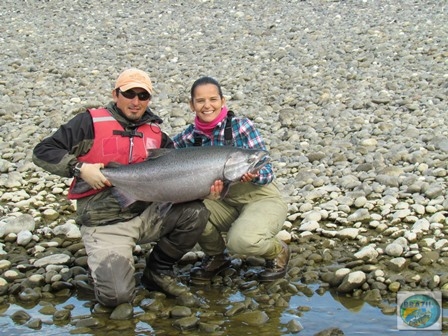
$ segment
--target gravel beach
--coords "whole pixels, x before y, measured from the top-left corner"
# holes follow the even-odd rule
[[[332,290],[346,296],[376,303],[385,314],[395,312],[394,302],[398,291],[435,290],[448,299],[448,7],[447,1],[364,0],[256,1],[163,0],[159,1],[3,0],[0,4],[0,256],[0,309],[4,312],[10,304],[22,302],[24,309],[7,316],[27,330],[43,330],[43,321],[27,313],[26,304],[40,304],[54,325],[70,326],[72,335],[127,329],[129,319],[150,324],[166,321],[154,334],[175,335],[178,331],[222,335],[244,335],[243,325],[259,328],[261,335],[295,334],[307,329],[298,318],[302,312],[295,310],[287,323],[268,324],[275,307],[288,307],[288,297],[309,294],[309,285],[318,283],[320,291]],[[46,173],[31,162],[32,151],[37,142],[85,108],[108,104],[115,79],[123,69],[134,66],[150,73],[156,91],[150,108],[164,120],[162,126],[169,135],[175,135],[194,119],[188,105],[190,84],[200,76],[208,75],[220,80],[230,109],[253,120],[262,134],[269,149],[279,185],[289,205],[289,214],[280,237],[290,245],[292,257],[287,278],[266,286],[253,279],[263,260],[237,255],[232,268],[212,282],[217,302],[170,301],[161,294],[140,289],[134,304],[103,312],[92,299],[91,315],[73,318],[70,307],[56,309],[52,301],[77,294],[87,277],[86,256],[74,218],[75,204],[65,199],[70,180]],[[198,248],[185,256],[178,273],[187,280],[188,270],[204,255]],[[140,246],[135,252],[137,270],[141,270],[149,246]],[[322,325],[322,335],[345,334],[329,322]],[[228,303],[228,294],[237,291],[244,299]]]

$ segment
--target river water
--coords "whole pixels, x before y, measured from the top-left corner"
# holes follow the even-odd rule
[[[104,322],[109,326],[107,330],[103,329],[83,335],[107,336],[160,335],[226,335],[232,336],[249,335],[311,335],[328,328],[338,328],[346,335],[422,335],[426,336],[443,335],[448,335],[448,331],[410,330],[398,330],[396,313],[384,313],[379,307],[358,299],[339,296],[329,291],[317,291],[319,285],[310,285],[311,295],[299,294],[289,297],[289,307],[275,308],[265,310],[269,318],[268,322],[260,326],[249,326],[230,318],[224,317],[222,323],[222,332],[211,334],[201,333],[197,330],[191,331],[178,331],[171,326],[173,319],[158,318],[149,323],[138,321],[129,321],[121,322],[115,327],[111,327],[115,322],[104,317]],[[59,335],[74,335],[76,321],[91,316],[90,308],[92,304],[90,300],[79,295],[75,295],[68,298],[61,298],[52,303],[59,309],[72,305],[72,321],[64,324],[55,324],[52,320],[52,316],[44,315],[38,311],[43,307],[39,304],[27,305],[12,304],[0,307],[0,335]],[[34,330],[14,322],[10,316],[17,310],[25,310],[34,318],[39,318],[43,321],[41,330]],[[222,292],[216,289],[201,290],[201,295],[208,301],[211,310],[224,311],[227,307],[217,304],[224,299]],[[302,324],[303,330],[296,334],[288,332],[286,325],[292,319]],[[227,293],[225,299],[229,302],[238,302],[244,300],[244,295],[238,292]],[[448,310],[448,304],[442,304],[442,316],[447,316]],[[134,311],[135,315],[142,314],[142,310],[137,307]],[[394,306],[394,302],[387,305]]]

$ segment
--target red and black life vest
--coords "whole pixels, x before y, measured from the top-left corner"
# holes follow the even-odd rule
[[[108,110],[104,108],[98,109],[90,109],[89,112],[92,116],[94,132],[94,137],[93,144],[89,152],[82,156],[77,157],[80,162],[93,163],[103,163],[105,167],[111,162],[126,164],[141,162],[147,158],[149,149],[160,148],[162,139],[162,133],[160,127],[156,124],[144,124],[132,130],[125,130],[122,126],[111,114]],[[80,194],[73,193],[73,188],[77,180],[75,177],[69,189],[68,199],[76,199],[92,195],[101,191],[102,189],[99,190],[91,189]]]

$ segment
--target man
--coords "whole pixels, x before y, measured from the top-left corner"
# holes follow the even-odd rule
[[[100,171],[110,162],[125,164],[140,162],[146,159],[150,150],[156,148],[173,148],[172,140],[159,128],[162,120],[148,108],[153,90],[152,84],[148,74],[138,69],[132,68],[122,72],[116,81],[112,94],[113,101],[104,108],[90,109],[75,116],[52,135],[40,142],[34,149],[32,162],[51,173],[66,177],[74,177],[68,197],[77,200],[77,222],[81,227],[82,239],[88,255],[88,263],[93,280],[96,298],[102,305],[112,307],[133,301],[135,287],[133,251],[137,243],[158,242],[146,259],[146,264],[141,281],[148,290],[160,290],[172,296],[178,296],[189,292],[189,288],[177,280],[173,271],[174,264],[195,245],[207,221],[209,213],[200,200],[181,204],[175,204],[161,217],[157,204],[138,201],[123,210],[112,194],[110,183]],[[80,179],[88,183],[92,189],[78,193],[74,187]]]

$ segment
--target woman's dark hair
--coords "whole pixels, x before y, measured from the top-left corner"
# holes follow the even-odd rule
[[[191,100],[193,100],[196,87],[203,85],[210,84],[211,84],[215,85],[218,89],[219,94],[222,99],[223,97],[223,95],[221,87],[218,81],[211,77],[205,76],[196,80],[193,84],[191,88],[190,95],[191,93]]]

